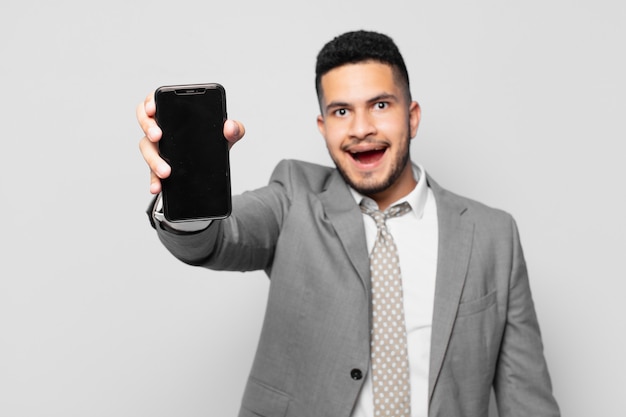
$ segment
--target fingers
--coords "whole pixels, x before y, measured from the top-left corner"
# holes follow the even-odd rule
[[[162,191],[162,187],[160,178],[153,172],[151,170],[150,175],[150,193],[154,195],[158,194]]]
[[[144,136],[139,143],[139,147],[142,155],[150,170],[150,192],[157,195],[161,190],[161,179],[166,178],[171,174],[171,168],[159,155],[157,144],[151,141],[148,137]]]
[[[242,123],[234,120],[227,120],[224,125],[224,135],[229,143],[229,149],[238,141],[245,135],[245,128]]]
[[[162,132],[155,121],[156,105],[154,99],[154,93],[150,93],[143,102],[139,103],[136,109],[136,116],[139,124],[144,133],[144,137],[140,140],[139,145],[140,150],[143,157],[150,169],[150,193],[155,194],[161,193],[161,179],[169,176],[171,172],[171,167],[159,156],[157,142],[162,138]]]
[[[162,131],[158,126],[154,118],[156,111],[156,105],[154,99],[154,93],[152,93],[147,96],[145,100],[137,106],[136,112],[136,116],[140,126],[143,131],[145,136],[152,142],[158,142],[162,135]]]

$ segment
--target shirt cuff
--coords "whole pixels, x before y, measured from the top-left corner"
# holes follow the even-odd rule
[[[154,222],[167,226],[167,229],[170,229],[181,232],[196,232],[207,228],[211,224],[212,220],[199,220],[180,222],[171,222],[166,219],[163,212],[163,207],[162,196],[160,193],[156,198],[151,211],[151,216]]]

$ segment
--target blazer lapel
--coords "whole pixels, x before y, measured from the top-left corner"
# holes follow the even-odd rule
[[[347,185],[339,173],[335,170],[329,181],[328,186],[319,196],[320,200],[324,207],[328,219],[332,224],[350,261],[356,270],[368,294],[370,287],[370,276],[369,263],[366,240],[361,211],[352,196]]]
[[[433,391],[438,379],[451,335],[464,284],[470,257],[474,226],[472,222],[463,217],[466,208],[450,193],[443,189],[429,177],[426,177],[435,197],[437,206],[439,234],[437,272],[431,340],[429,383],[429,403],[432,398]]]

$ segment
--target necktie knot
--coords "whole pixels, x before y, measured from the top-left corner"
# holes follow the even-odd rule
[[[404,202],[393,206],[388,208],[383,212],[379,210],[367,205],[362,202],[360,206],[362,212],[372,217],[375,221],[378,229],[381,229],[385,227],[385,221],[390,218],[397,217],[401,216],[407,213],[411,210],[411,206],[408,202]]]

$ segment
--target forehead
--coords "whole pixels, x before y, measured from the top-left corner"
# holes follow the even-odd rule
[[[325,102],[339,101],[346,102],[366,101],[383,93],[397,95],[399,96],[399,87],[395,81],[394,73],[391,66],[387,64],[371,61],[366,62],[346,64],[333,69],[321,77],[321,85]]]

